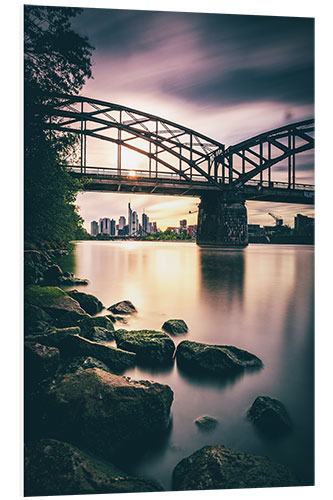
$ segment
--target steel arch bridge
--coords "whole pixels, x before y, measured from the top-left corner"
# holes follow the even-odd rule
[[[53,132],[77,134],[80,138],[81,153],[79,162],[68,166],[73,176],[90,179],[84,188],[89,191],[107,191],[201,196],[209,192],[219,194],[228,202],[250,199],[308,204],[314,204],[314,185],[297,182],[297,176],[300,170],[295,161],[301,154],[314,149],[314,119],[286,125],[251,138],[229,147],[196,131],[154,115],[117,104],[75,95],[54,95],[45,97],[37,112],[38,117],[44,120],[44,128]],[[114,144],[117,151],[115,166],[95,166],[87,163],[87,140],[94,139]],[[122,147],[146,157],[146,166],[142,170],[127,168],[123,164]]]

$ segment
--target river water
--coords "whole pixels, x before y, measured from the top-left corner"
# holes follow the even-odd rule
[[[166,439],[153,450],[138,458],[127,459],[122,467],[128,472],[157,480],[167,489],[171,488],[172,470],[180,460],[207,444],[222,444],[236,450],[267,456],[273,460],[283,463],[295,472],[303,485],[313,484],[314,356],[314,246],[272,245],[250,245],[244,250],[223,250],[203,249],[190,242],[136,242],[84,241],[76,243],[72,262],[63,263],[63,269],[74,271],[76,276],[90,279],[89,285],[74,288],[96,295],[106,307],[125,299],[132,300],[139,312],[130,318],[126,326],[119,324],[119,328],[136,329],[160,329],[166,319],[183,318],[189,327],[188,334],[173,338],[176,344],[185,339],[215,344],[232,345],[250,351],[262,359],[265,368],[225,381],[190,376],[180,371],[176,365],[166,370],[133,368],[124,374],[136,379],[148,379],[169,385],[174,390],[174,401],[172,407],[172,428]],[[292,433],[277,440],[258,434],[244,414],[259,395],[276,398],[284,403],[294,424]],[[193,421],[204,414],[218,418],[219,424],[212,432],[201,432]]]

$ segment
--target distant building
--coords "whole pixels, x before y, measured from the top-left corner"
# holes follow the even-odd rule
[[[116,221],[113,219],[111,219],[110,222],[110,234],[111,236],[115,236],[116,234]]]
[[[180,228],[178,227],[167,227],[167,231],[168,230],[174,233],[179,234],[180,232]]]
[[[183,219],[185,220],[181,220],[179,223],[181,231],[182,230],[186,230],[187,228],[187,220]]]
[[[190,225],[187,227],[187,231],[190,237],[192,238],[196,238],[197,234],[197,225]]]
[[[97,221],[92,221],[91,224],[91,235],[96,236],[98,234],[99,230],[99,225]]]
[[[248,232],[249,236],[255,235],[259,235],[262,231],[259,224],[248,224]]]
[[[129,235],[133,234],[133,215],[132,217],[133,212],[131,208],[130,203],[128,203],[128,217]]]
[[[152,222],[151,225],[151,232],[155,233],[156,232],[158,231],[157,224],[156,222]]]
[[[111,234],[111,222],[109,218],[102,218],[100,219],[99,220],[99,232],[102,234]]]
[[[301,214],[297,214],[297,215],[294,219],[294,225],[295,233],[306,235],[304,234],[313,234],[314,230],[314,218],[309,217]]]
[[[124,216],[120,216],[119,218],[118,231],[121,230],[123,230],[126,224],[126,218]]]
[[[151,232],[150,229],[149,217],[144,213],[142,215],[142,229],[144,233],[149,233]]]

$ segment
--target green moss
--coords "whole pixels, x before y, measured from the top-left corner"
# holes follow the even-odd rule
[[[36,285],[31,285],[26,288],[25,293],[25,301],[30,304],[38,306],[45,306],[53,304],[57,301],[64,298],[65,296],[68,297],[68,295],[63,290],[58,287],[54,287],[50,286],[43,287]]]

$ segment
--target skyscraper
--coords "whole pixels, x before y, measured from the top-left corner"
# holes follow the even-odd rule
[[[111,222],[109,218],[102,218],[100,219],[99,220],[99,232],[103,234],[111,234]]]
[[[116,232],[116,221],[113,219],[111,219],[110,222],[110,234],[111,236],[115,236]]]
[[[133,234],[133,217],[132,215],[133,213],[129,202],[128,204],[128,221],[129,231],[129,235]]]
[[[99,230],[99,225],[97,221],[92,221],[91,224],[91,235],[97,236],[96,235],[98,234]]]
[[[123,230],[126,224],[126,220],[125,216],[120,216],[119,221],[119,230]]]
[[[142,228],[144,233],[150,233],[150,227],[149,218],[144,212],[142,215]]]

